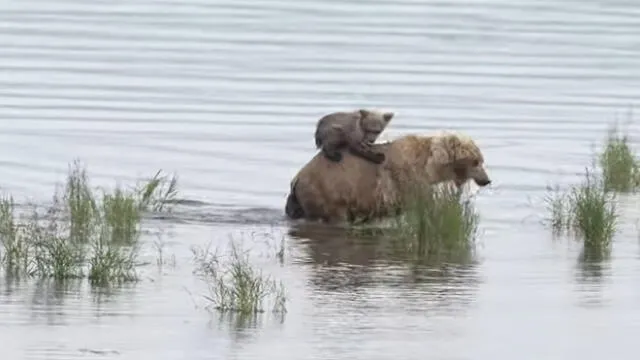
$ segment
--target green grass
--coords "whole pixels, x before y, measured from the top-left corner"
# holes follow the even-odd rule
[[[2,251],[0,254],[0,259],[5,271],[10,275],[16,274],[17,275],[28,272],[28,267],[30,263],[30,243],[26,241],[26,237],[23,235],[26,227],[17,227],[15,219],[15,207],[13,198],[9,196],[3,196],[0,200],[0,240],[2,244]]]
[[[393,221],[390,230],[387,236],[393,239],[405,251],[415,256],[419,259],[431,262],[448,261],[467,261],[473,253],[478,233],[479,217],[471,200],[465,200],[461,199],[462,191],[453,186],[441,186],[417,185],[408,194],[405,204],[405,211]]]
[[[132,246],[123,247],[112,241],[113,237],[109,232],[109,227],[102,227],[100,233],[92,245],[92,255],[89,261],[89,271],[88,278],[92,284],[96,285],[105,286],[114,282],[131,281],[137,280],[137,276],[135,270],[135,262],[137,255],[137,244]]]
[[[547,187],[547,194],[544,200],[547,210],[550,215],[547,220],[556,235],[560,234],[569,227],[571,213],[568,205],[568,194],[562,191],[557,184],[554,188]]]
[[[170,179],[166,176],[162,176],[160,170],[150,180],[140,185],[137,192],[139,208],[143,210],[151,210],[155,212],[170,212],[171,208],[169,205],[175,202],[178,191],[177,190],[177,178],[175,175]]]
[[[33,253],[32,267],[27,275],[42,277],[52,277],[57,280],[63,280],[84,277],[84,272],[83,265],[86,255],[83,244],[72,238],[70,234],[66,236],[63,232],[58,231],[58,227],[55,218],[50,219],[47,225],[42,225],[43,222],[35,209],[28,223],[27,227],[28,231],[24,241],[30,243]],[[90,236],[89,232],[85,235]]]
[[[581,183],[572,186],[565,191],[561,191],[557,186],[550,190],[545,200],[547,211],[549,215],[547,219],[555,234],[569,233],[583,240],[584,244],[584,254],[596,254],[601,257],[610,251],[612,240],[616,233],[619,219],[616,203],[618,193],[624,193],[635,192],[640,185],[640,164],[629,143],[629,135],[620,132],[615,125],[610,127],[602,150],[596,157],[591,170],[587,169]]]
[[[110,194],[106,192],[103,196],[103,208],[104,220],[109,226],[111,231],[109,233],[111,243],[132,244],[136,242],[139,235],[139,225],[142,217],[142,213],[139,202],[133,195],[118,187]]]
[[[194,247],[192,249],[196,266],[196,272],[207,285],[210,293],[205,298],[210,302],[210,306],[221,313],[233,312],[242,315],[249,315],[264,312],[264,302],[268,297],[273,303],[273,311],[279,313],[286,312],[286,298],[285,289],[282,283],[278,283],[269,276],[265,276],[250,263],[248,253],[242,251],[241,247],[231,240],[229,252],[225,255],[219,255],[217,251],[211,252],[209,248],[203,249]]]
[[[67,208],[69,217],[69,236],[70,240],[75,242],[86,243],[94,230],[95,224],[99,214],[94,196],[91,190],[86,170],[79,160],[74,160],[73,164],[69,166],[69,171],[66,183],[66,187],[63,198]],[[54,203],[59,201],[55,198]]]
[[[149,211],[160,212],[171,211],[170,204],[174,201],[177,194],[177,179],[175,176],[169,179],[158,171],[153,178],[146,182],[131,190],[126,190],[117,185],[112,193],[103,193],[102,204],[104,220],[111,228],[111,241],[115,243],[128,244],[134,244],[137,240],[140,230],[139,226],[143,213]]]
[[[573,229],[584,239],[585,247],[591,249],[608,249],[616,230],[618,217],[615,199],[615,194],[606,191],[604,183],[598,178],[587,171],[583,182],[578,186],[573,188],[570,194],[570,202],[572,210],[571,224]]]
[[[599,164],[601,168],[606,191],[629,192],[635,191],[640,185],[640,164],[629,144],[629,139],[628,134],[619,133],[617,126],[612,126],[609,130],[604,149],[599,157]]]
[[[618,225],[618,217],[615,193],[607,191],[605,183],[603,179],[587,169],[583,180],[580,184],[571,186],[567,191],[563,192],[556,188],[553,194],[547,197],[547,209],[550,214],[549,222],[557,234],[563,233],[570,233],[583,240],[586,253],[594,253],[605,254],[610,250],[610,246]]]
[[[145,211],[169,211],[170,207],[165,201],[175,198],[177,191],[177,182],[175,177],[169,180],[158,172],[148,183],[128,191],[117,186],[112,192],[103,192],[99,195],[91,189],[86,169],[78,159],[70,165],[63,194],[54,193],[52,205],[46,208],[43,215],[36,207],[24,222],[17,219],[13,197],[7,196],[0,199],[0,240],[2,244],[0,262],[6,273],[11,275],[65,280],[76,278],[88,278],[92,284],[103,286],[115,282],[136,280],[135,261],[138,252],[141,221]]]

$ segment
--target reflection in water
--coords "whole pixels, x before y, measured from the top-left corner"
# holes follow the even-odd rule
[[[43,315],[46,319],[48,325],[61,325],[66,323],[68,313],[73,311],[73,307],[67,306],[66,301],[71,298],[78,298],[83,293],[81,290],[82,282],[77,280],[61,281],[57,281],[53,279],[42,279],[35,281],[32,287],[31,300],[29,304],[32,316],[32,321],[35,321]]]
[[[608,275],[608,270],[610,270],[610,255],[609,251],[604,251],[601,249],[592,249],[587,247],[583,247],[577,259],[577,265],[580,281],[598,283],[603,280],[603,276]]]
[[[580,298],[579,303],[586,307],[598,307],[606,304],[606,299],[604,294],[606,285],[611,276],[611,270],[610,255],[599,249],[591,249],[583,247],[576,261],[576,269],[577,293]]]
[[[290,228],[289,235],[303,244],[312,269],[309,281],[319,292],[340,293],[355,295],[376,290],[386,292],[403,292],[405,295],[416,292],[420,293],[423,303],[429,303],[438,307],[468,303],[480,281],[477,271],[477,263],[473,261],[458,263],[437,262],[437,264],[416,260],[413,254],[399,251],[391,239],[379,232],[366,235],[356,234],[344,228],[301,223]]]
[[[105,308],[113,306],[123,310],[122,295],[128,294],[131,296],[136,284],[123,284],[106,287],[94,287],[84,280],[80,279],[58,280],[51,278],[35,279],[27,281],[21,281],[11,277],[2,277],[2,296],[0,296],[0,303],[16,305],[20,304],[30,311],[29,322],[38,323],[44,318],[47,325],[64,325],[71,321],[75,321],[81,307],[91,304],[89,308],[94,316],[98,318],[111,315]]]
[[[261,313],[247,314],[228,312],[226,313],[211,313],[212,317],[209,326],[229,335],[233,343],[244,344],[254,341],[258,338],[261,332],[267,329],[271,329],[275,326],[280,328],[283,324],[287,314],[278,314],[267,312]]]
[[[123,302],[132,305],[132,301],[137,290],[137,284],[134,282],[128,283],[115,284],[111,286],[92,286],[88,284],[89,294],[81,295],[79,296],[90,296],[92,303],[92,311],[95,317],[97,318],[113,316],[113,309],[125,310],[127,306],[123,306]]]

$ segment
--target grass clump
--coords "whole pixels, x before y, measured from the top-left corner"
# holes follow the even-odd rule
[[[608,248],[615,232],[617,224],[617,214],[615,200],[615,195],[606,191],[605,184],[587,171],[583,183],[579,186],[573,188],[570,197],[570,203],[572,206],[572,225],[575,231],[584,239],[586,247],[593,248]]]
[[[82,165],[79,160],[74,160],[73,164],[69,166],[69,170],[66,182],[66,186],[63,198],[67,208],[69,217],[69,236],[71,241],[78,242],[87,242],[92,233],[98,214],[98,210],[94,196],[90,188],[86,170]],[[58,199],[54,199],[54,203],[59,203]]]
[[[11,196],[3,196],[0,200],[0,241],[2,244],[2,251],[0,258],[1,263],[8,274],[19,274],[27,272],[30,259],[30,251],[31,245],[23,235],[24,229],[17,226],[15,222],[14,201]]]
[[[466,260],[473,251],[478,231],[479,217],[475,210],[472,202],[461,198],[462,190],[452,185],[436,186],[425,184],[413,186],[405,202],[405,210],[392,224],[391,228],[393,237],[400,242],[403,249],[419,258],[431,261],[448,260]]]
[[[618,128],[614,126],[609,129],[604,149],[599,157],[599,163],[602,169],[605,191],[630,192],[636,190],[640,185],[640,164],[629,144],[629,139],[628,135],[619,133]]]
[[[108,285],[113,282],[132,281],[137,279],[135,271],[135,262],[137,255],[137,247],[124,247],[118,246],[112,242],[113,238],[110,233],[111,228],[103,227],[97,239],[92,244],[93,254],[89,260],[89,271],[88,278],[92,284],[103,286]]]
[[[551,215],[549,221],[555,232],[559,234],[563,232],[570,233],[582,239],[586,250],[590,253],[606,253],[610,248],[611,242],[616,231],[618,218],[615,193],[606,191],[605,181],[586,169],[584,180],[580,184],[572,186],[566,191],[562,193],[557,186],[553,195],[546,197],[547,209]]]
[[[150,211],[157,212],[171,211],[171,207],[167,205],[174,201],[177,194],[177,179],[174,175],[170,180],[159,171],[148,181],[131,190],[125,190],[119,186],[115,188],[112,193],[103,193],[102,202],[102,212],[105,222],[110,226],[111,242],[127,244],[134,244],[137,240],[140,230],[139,226],[143,213]]]
[[[166,189],[162,188],[167,180],[158,173],[152,180],[137,189],[127,190],[118,187],[112,192],[104,192],[99,197],[91,190],[86,170],[77,159],[70,165],[63,194],[55,193],[52,205],[46,209],[44,217],[35,209],[26,222],[16,220],[13,198],[9,197],[0,199],[0,240],[2,244],[1,265],[11,274],[53,278],[57,280],[86,277],[94,284],[105,285],[111,282],[136,280],[135,266],[142,215],[151,208],[163,211],[167,209],[162,201],[175,196],[176,190],[175,176]]]
[[[33,251],[33,268],[28,275],[43,277],[52,277],[57,280],[80,278],[83,276],[83,264],[85,260],[86,252],[82,243],[73,238],[70,230],[68,235],[58,230],[55,218],[50,219],[47,226],[43,225],[35,208],[33,213],[26,228],[27,230],[25,241],[31,243]]]
[[[579,184],[562,191],[556,186],[545,199],[547,210],[550,214],[548,221],[556,234],[565,233],[570,233],[582,239],[585,247],[584,253],[604,255],[610,251],[611,243],[616,232],[619,218],[616,206],[616,193],[633,192],[640,186],[640,164],[629,144],[629,136],[625,133],[621,133],[615,125],[609,129],[603,149],[596,157],[592,167],[599,165],[599,173],[593,170],[586,169],[583,181]]]
[[[127,192],[119,187],[117,187],[112,194],[106,193],[103,196],[103,208],[104,220],[109,226],[110,230],[108,233],[110,237],[110,241],[114,243],[127,244],[135,243],[139,234],[139,225],[142,215],[141,207],[134,195]]]
[[[210,302],[212,307],[221,313],[233,312],[242,315],[250,315],[264,312],[264,300],[269,297],[273,302],[273,312],[286,313],[286,300],[285,289],[282,283],[278,283],[269,276],[263,275],[261,271],[254,268],[249,261],[248,253],[244,252],[236,243],[230,240],[230,249],[226,256],[218,255],[217,250],[213,252],[208,249],[192,248],[196,267],[195,271],[208,286],[209,294],[205,298]]]

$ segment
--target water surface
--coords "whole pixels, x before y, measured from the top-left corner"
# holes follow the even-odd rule
[[[171,219],[153,221],[150,226],[170,229],[165,252],[175,256],[175,266],[145,266],[141,283],[98,294],[84,282],[63,287],[49,282],[2,282],[0,336],[6,358],[231,359],[263,358],[320,359],[501,359],[632,358],[640,325],[637,199],[625,199],[623,225],[615,241],[611,262],[582,266],[578,261],[580,246],[565,239],[555,240],[540,222],[546,184],[575,182],[591,158],[591,145],[601,140],[610,120],[628,120],[640,94],[640,7],[633,1],[439,1],[421,0],[375,1],[202,1],[46,1],[0,2],[0,190],[11,192],[21,204],[49,202],[55,183],[64,179],[69,161],[78,156],[88,164],[94,185],[113,185],[115,180],[128,183],[161,169],[179,174],[182,196],[189,200]],[[483,233],[476,263],[437,271],[409,269],[403,261],[378,250],[374,241],[359,240],[326,231],[293,228],[283,220],[283,207],[291,177],[315,152],[312,136],[316,119],[330,111],[371,106],[398,112],[385,137],[453,128],[472,135],[483,148],[494,186],[477,194]],[[247,326],[209,316],[201,307],[204,288],[193,276],[189,246],[221,242],[254,231],[285,236],[287,250],[284,266],[265,258],[260,263],[285,283],[290,293],[289,312],[283,321],[266,316]],[[154,236],[144,237],[143,258],[155,265]],[[630,126],[632,137],[639,134],[635,123]]]

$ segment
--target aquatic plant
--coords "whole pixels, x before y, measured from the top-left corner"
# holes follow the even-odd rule
[[[594,249],[608,249],[616,230],[618,217],[617,213],[615,194],[607,192],[604,182],[586,169],[585,178],[579,186],[573,187],[569,195],[570,203],[572,210],[572,215],[571,224],[575,232],[584,239],[585,248]]]
[[[555,235],[562,233],[571,224],[571,211],[568,200],[568,194],[560,189],[561,188],[557,185],[554,187],[547,186],[547,194],[544,199],[547,211],[550,215],[545,220],[550,224],[553,230]]]
[[[165,211],[170,212],[172,209],[166,205],[175,202],[178,191],[178,180],[176,175],[172,176],[170,180],[166,175],[161,175],[161,169],[152,178],[138,187],[137,191],[139,208],[146,211],[150,210],[157,212],[161,212]]]
[[[413,186],[407,194],[404,211],[392,223],[390,237],[396,239],[405,250],[421,259],[432,261],[457,258],[461,260],[466,259],[473,251],[478,231],[479,217],[470,198],[462,200],[462,190],[450,184],[443,184],[436,186],[423,184]]]
[[[165,251],[164,249],[167,244],[163,237],[163,233],[159,232],[155,234],[157,238],[153,243],[153,245],[156,251],[156,264],[160,269],[165,265],[170,265],[175,267],[176,263],[176,259],[175,254],[171,254],[171,256],[167,258],[165,256]]]
[[[126,190],[119,186],[114,189],[112,193],[103,192],[103,196],[102,200],[104,220],[108,223],[111,228],[111,241],[124,244],[132,244],[136,242],[139,234],[140,228],[139,228],[143,213],[149,211],[160,212],[171,211],[171,207],[167,205],[174,200],[177,193],[177,179],[174,175],[170,180],[167,176],[162,176],[159,170],[153,178],[134,189]]]
[[[60,231],[57,224],[58,220],[54,217],[49,219],[47,226],[43,225],[36,208],[32,214],[26,227],[25,241],[31,244],[33,255],[32,269],[28,274],[32,276],[45,277],[52,277],[57,280],[63,280],[75,278],[81,278],[83,275],[83,266],[86,254],[84,243],[78,242],[76,238],[72,238],[71,231],[67,233]],[[85,236],[92,236],[86,232]]]
[[[203,249],[196,247],[192,248],[196,269],[195,271],[207,285],[209,290],[209,295],[204,296],[211,304],[214,309],[222,313],[231,312],[247,315],[264,312],[263,302],[267,298],[272,298],[274,305],[273,312],[286,312],[286,295],[284,286],[281,282],[277,282],[269,276],[265,276],[250,263],[248,253],[242,251],[241,247],[232,240],[230,242],[230,250],[226,257],[215,252],[211,252],[209,247]]]
[[[623,134],[618,131],[617,126],[613,126],[609,129],[604,149],[599,157],[599,163],[602,169],[605,190],[609,191],[628,192],[636,190],[640,185],[640,164],[629,144],[629,138],[627,133]]]
[[[112,193],[104,193],[102,201],[104,220],[110,228],[109,234],[111,243],[132,244],[137,241],[139,233],[139,227],[142,215],[141,207],[133,193],[126,191],[117,186]]]
[[[69,236],[71,241],[84,243],[88,241],[94,228],[98,209],[92,192],[90,188],[86,171],[79,159],[75,159],[69,166],[69,170],[66,182],[66,187],[63,195],[64,203],[66,204],[70,219],[69,222]],[[54,203],[58,203],[58,199],[54,199]]]
[[[22,229],[17,227],[15,223],[14,201],[11,196],[3,196],[0,200],[0,241],[2,244],[2,251],[0,251],[0,262],[3,266],[5,271],[9,274],[21,274],[26,272],[30,261],[30,245],[22,234]]]
[[[89,271],[88,278],[92,284],[103,286],[108,285],[113,282],[132,281],[138,280],[135,270],[135,262],[138,251],[137,244],[132,246],[124,247],[113,241],[113,236],[109,233],[113,230],[108,227],[101,227],[96,239],[92,244],[92,255],[89,261]]]
[[[9,197],[0,199],[0,240],[2,244],[1,258],[4,269],[13,276],[22,275],[41,277],[52,277],[57,280],[86,277],[95,285],[104,285],[116,281],[131,281],[136,279],[134,261],[137,255],[142,214],[150,208],[166,211],[170,209],[162,202],[175,196],[177,189],[175,177],[169,181],[158,172],[152,180],[138,189],[124,190],[118,187],[112,192],[103,192],[101,197],[96,197],[90,188],[87,170],[77,159],[70,165],[63,194],[54,193],[52,205],[47,208],[43,219],[35,208],[27,222],[16,221],[13,199]]]
[[[550,223],[556,233],[567,232],[571,233],[583,239],[586,253],[601,253],[608,250],[616,230],[618,217],[616,205],[616,195],[606,190],[605,181],[586,168],[584,179],[580,184],[571,186],[566,192],[561,192],[556,186],[554,194],[547,197],[547,210],[550,214]]]

